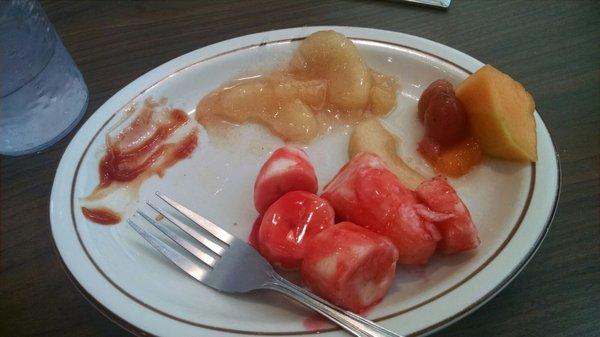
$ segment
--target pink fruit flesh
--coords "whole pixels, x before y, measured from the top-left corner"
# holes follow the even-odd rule
[[[283,269],[290,270],[298,269],[304,256],[307,243],[318,233],[334,224],[335,212],[328,202],[311,193],[300,191],[293,191],[287,193],[271,205],[263,216],[258,233],[258,244],[259,252],[272,264]]]
[[[349,222],[342,222],[326,229],[315,236],[309,243],[301,269],[303,280],[314,292],[338,306],[357,313],[362,311],[378,301],[385,295],[394,280],[396,263],[398,258],[398,253],[393,243],[388,239],[365,228]]]
[[[448,183],[445,179],[438,177],[424,182],[417,188],[416,192],[419,199],[433,211],[450,215],[451,217],[435,224],[441,235],[441,240],[438,244],[441,251],[448,254],[455,253],[476,248],[480,242],[476,228],[471,218],[469,211],[456,192]]]
[[[254,199],[255,207],[260,214],[264,214],[270,205],[287,192],[298,190],[306,191],[312,193],[316,193],[318,188],[316,175],[313,167],[305,153],[300,149],[293,147],[288,146],[277,149],[263,165],[256,179],[254,189]]]
[[[339,221],[349,221],[387,237],[396,245],[399,253],[399,263],[406,264],[426,264],[435,251],[440,235],[435,226],[428,220],[419,214],[419,205],[414,193],[400,184],[396,176],[388,170],[382,160],[374,154],[362,153],[354,157],[349,163],[344,166],[326,187],[322,197],[330,202],[334,209]]]

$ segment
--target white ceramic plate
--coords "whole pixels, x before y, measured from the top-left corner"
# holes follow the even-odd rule
[[[403,139],[401,155],[420,171],[431,172],[414,150],[423,130],[416,117],[416,102],[424,88],[435,79],[444,78],[456,84],[484,64],[452,48],[424,39],[395,32],[349,27],[305,27],[254,34],[229,40],[190,52],[150,71],[121,90],[98,109],[78,132],[66,150],[58,168],[51,195],[50,214],[54,240],[65,265],[80,288],[107,314],[132,330],[162,336],[230,336],[243,334],[290,335],[313,334],[304,327],[303,321],[310,313],[275,294],[264,293],[236,296],[221,294],[198,283],[178,270],[151,248],[127,225],[102,226],[87,221],[80,212],[81,198],[87,195],[98,182],[98,162],[103,150],[105,133],[119,118],[127,104],[142,102],[147,97],[166,97],[170,105],[192,113],[200,98],[223,82],[286,61],[302,38],[317,30],[334,29],[353,39],[369,66],[381,72],[398,76],[401,80],[398,107],[383,119],[387,127]],[[547,130],[536,111],[539,161],[535,165],[511,163],[488,158],[468,175],[451,182],[468,205],[480,233],[481,245],[476,251],[458,256],[435,256],[425,268],[399,268],[396,283],[381,303],[367,316],[402,335],[424,335],[450,324],[483,304],[510,282],[531,258],[547,231],[554,212],[559,187],[558,160]],[[153,177],[142,185],[139,201],[154,200],[153,191],[160,190],[245,239],[256,215],[252,201],[252,185],[261,164],[281,142],[259,126],[247,125],[238,128],[226,142],[210,140],[202,129],[198,147],[190,158],[169,169],[163,178]],[[317,170],[321,188],[347,160],[346,149],[349,129],[315,139],[306,149]],[[327,330],[325,336],[342,335],[341,330]]]

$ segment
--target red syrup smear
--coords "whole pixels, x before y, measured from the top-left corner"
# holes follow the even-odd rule
[[[162,177],[165,171],[170,167],[174,165],[179,161],[190,157],[195,148],[197,147],[198,137],[195,129],[189,133],[182,139],[176,143],[164,144],[162,145],[163,149],[163,154],[164,160],[158,165],[154,169],[158,175]]]
[[[303,320],[302,324],[307,331],[319,332],[323,330],[335,327],[328,319],[323,316],[319,314],[315,313],[316,314],[312,314]],[[358,313],[361,316],[366,318],[373,310],[380,302],[381,304],[382,299],[380,299]]]
[[[91,196],[107,188],[115,182],[132,182],[129,188],[138,189],[142,181],[155,174],[162,177],[166,170],[181,160],[189,158],[197,146],[198,138],[196,127],[190,131],[178,141],[173,143],[164,143],[172,136],[176,130],[189,121],[187,114],[178,108],[168,111],[164,120],[156,121],[152,118],[156,105],[147,101],[141,112],[130,125],[125,128],[115,137],[106,136],[106,152],[99,164],[100,182]],[[82,207],[82,212],[86,218],[93,222],[101,224],[114,224],[121,221],[120,214],[105,207],[95,208],[88,208]]]
[[[121,222],[121,216],[117,213],[107,208],[102,207],[100,208],[90,208],[82,207],[81,209],[84,216],[91,221],[99,224],[108,225],[116,224]]]
[[[304,328],[308,331],[318,332],[326,329],[334,327],[330,322],[330,321],[323,316],[319,314],[312,314],[303,320],[302,324],[303,324]]]
[[[171,136],[177,129],[188,121],[188,117],[182,110],[176,109],[171,110],[169,114],[169,119],[165,122],[160,124],[149,138],[145,140],[138,145],[129,149],[122,150],[122,143],[128,141],[134,134],[140,134],[149,129],[152,125],[152,109],[145,109],[134,121],[134,122],[113,140],[112,138],[107,138],[107,152],[101,160],[99,165],[100,179],[99,188],[105,188],[115,181],[122,182],[128,182],[133,180],[151,167],[166,151],[173,144],[164,144],[167,138]]]

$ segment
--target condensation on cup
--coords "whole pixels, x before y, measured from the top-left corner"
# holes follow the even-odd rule
[[[48,19],[42,7],[37,1],[24,0],[0,1],[0,154],[16,156],[40,151],[52,145],[69,133],[77,124],[86,110],[88,101],[88,91],[82,75]]]

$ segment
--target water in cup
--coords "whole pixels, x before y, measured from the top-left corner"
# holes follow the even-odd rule
[[[20,155],[39,151],[53,144],[69,133],[78,122],[87,108],[88,92],[83,77],[49,21],[41,6],[37,1],[24,0],[0,1],[0,154],[11,155]]]

